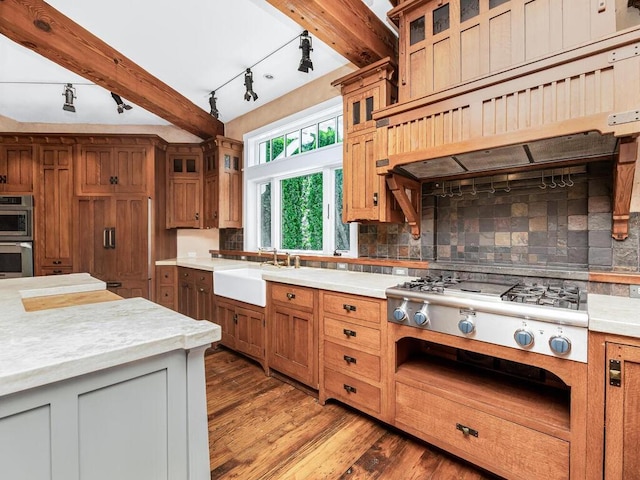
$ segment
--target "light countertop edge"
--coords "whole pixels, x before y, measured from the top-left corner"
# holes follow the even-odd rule
[[[640,299],[596,294],[589,294],[588,299],[589,325],[589,330],[597,332],[614,334],[638,338],[640,338]]]

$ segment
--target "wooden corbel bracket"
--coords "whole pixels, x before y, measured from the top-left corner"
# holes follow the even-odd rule
[[[612,233],[612,237],[616,240],[620,241],[624,240],[628,237],[630,206],[634,180],[635,166],[638,154],[638,137],[627,137],[622,139],[620,144],[619,153],[614,166],[613,191],[613,213],[612,218],[613,222]]]
[[[411,233],[414,239],[420,239],[421,220],[420,215],[421,193],[421,187],[420,183],[411,179],[395,174],[391,174],[386,177],[387,185],[393,194],[408,222],[410,226]]]

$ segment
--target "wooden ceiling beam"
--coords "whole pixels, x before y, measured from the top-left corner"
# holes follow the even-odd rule
[[[360,68],[387,57],[397,59],[398,40],[394,33],[360,0],[266,0],[273,6],[299,24],[313,36],[318,38]]]
[[[150,112],[155,114],[176,126],[204,139],[224,134],[224,124],[215,118],[91,33],[64,15],[41,0],[0,0],[0,33],[69,70],[108,90],[121,96]]]

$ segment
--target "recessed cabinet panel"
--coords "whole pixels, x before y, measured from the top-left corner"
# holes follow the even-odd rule
[[[30,194],[34,192],[34,178],[35,167],[37,163],[33,161],[34,155],[34,148],[30,145],[0,145],[0,193]]]

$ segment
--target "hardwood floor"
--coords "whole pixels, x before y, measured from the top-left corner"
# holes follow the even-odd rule
[[[479,480],[496,478],[419,441],[398,432],[337,402],[331,402],[324,406],[319,405],[315,398],[278,379],[265,376],[260,366],[235,353],[221,347],[208,350],[205,360],[207,387],[211,473],[211,479],[231,479],[254,480],[260,479],[349,480],[396,479],[445,480],[452,479]]]

